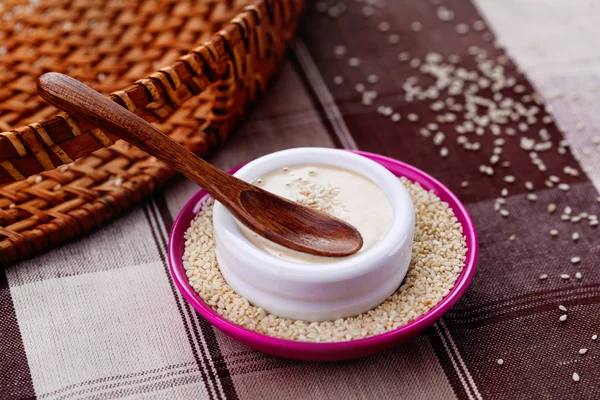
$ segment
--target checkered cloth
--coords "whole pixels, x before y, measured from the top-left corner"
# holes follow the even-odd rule
[[[493,55],[503,54],[484,33],[471,29],[464,36],[456,33],[456,24],[472,24],[483,17],[469,1],[375,1],[332,1],[310,5],[304,30],[272,90],[244,126],[211,161],[223,169],[265,154],[290,147],[309,146],[357,148],[390,156],[415,165],[441,180],[462,199],[477,224],[481,249],[478,271],[464,298],[428,332],[406,344],[365,359],[335,363],[298,362],[272,357],[238,344],[210,326],[180,296],[168,273],[166,241],[174,216],[197,187],[181,179],[133,211],[81,240],[0,272],[0,398],[77,399],[81,398],[308,399],[486,399],[600,399],[599,345],[590,338],[600,331],[600,271],[597,267],[599,231],[583,223],[562,222],[559,215],[567,204],[577,213],[600,214],[594,182],[600,184],[600,155],[593,144],[600,107],[597,44],[585,38],[598,38],[598,6],[592,2],[555,0],[476,0],[477,6],[498,37],[506,42],[510,56],[526,69],[526,75],[519,74],[514,64],[506,64],[506,70],[531,92],[532,84],[547,99],[564,134],[553,123],[547,127],[555,148],[540,154],[549,171],[541,174],[518,144],[520,136],[535,137],[543,122],[514,137],[507,137],[502,158],[512,165],[491,177],[481,174],[478,166],[489,163],[494,136],[486,130],[480,151],[467,151],[457,144],[453,126],[444,125],[449,156],[443,160],[431,139],[420,136],[419,131],[433,116],[426,101],[406,103],[400,85],[419,70],[397,60],[403,50],[420,59],[431,50],[443,55],[458,54],[470,68],[474,65],[468,48],[475,45]],[[373,106],[364,106],[354,85],[366,82],[369,74],[376,74],[378,97]],[[504,219],[494,209],[494,202],[505,186],[510,190],[505,206],[512,214]],[[546,188],[544,181],[552,173],[571,185],[569,192]],[[581,161],[555,151],[564,137],[580,153]],[[403,118],[397,123],[377,113],[378,105],[392,106]],[[576,178],[563,174],[564,166],[591,171]],[[524,181],[532,181],[538,201],[528,201]],[[439,21],[440,6],[453,13],[453,21]],[[348,53],[338,59],[333,51],[335,45],[345,45]],[[561,304],[567,307],[568,321],[559,322]],[[545,211],[551,201],[559,205],[556,214]],[[391,23],[389,33],[377,28],[382,21]],[[422,116],[418,123],[407,120],[409,112]],[[352,68],[347,58],[360,57],[360,65]],[[503,175],[515,175],[516,183],[504,183]],[[333,85],[335,75],[344,76],[344,85]],[[550,229],[560,230],[557,239],[547,235]],[[572,231],[581,234],[577,243],[570,239]],[[581,263],[573,266],[569,260],[580,255]],[[579,383],[571,379],[574,371],[581,377]],[[590,348],[585,356],[578,353],[579,348]],[[538,277],[545,272],[550,277],[542,282]],[[570,274],[571,280],[560,279],[560,274]],[[579,270],[582,280],[572,279]],[[400,35],[396,44],[390,34]]]

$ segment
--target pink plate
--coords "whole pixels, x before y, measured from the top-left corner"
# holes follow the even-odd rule
[[[419,182],[426,190],[432,190],[453,209],[458,221],[462,224],[468,250],[466,257],[466,264],[453,289],[441,302],[428,312],[414,321],[395,330],[364,339],[335,343],[306,343],[274,338],[248,330],[220,316],[207,305],[203,301],[189,285],[182,262],[182,257],[184,250],[184,233],[199,210],[202,198],[206,196],[206,192],[202,190],[193,195],[180,212],[175,221],[171,231],[168,245],[170,270],[176,285],[188,302],[205,318],[213,325],[232,338],[252,348],[281,357],[304,360],[327,361],[350,359],[367,356],[390,348],[405,342],[421,333],[430,326],[452,307],[464,293],[474,274],[478,255],[478,240],[473,222],[464,206],[453,193],[438,181],[420,170],[397,160],[370,153],[357,151],[356,153],[375,161],[385,167],[397,176],[403,176],[414,182]],[[232,174],[244,165],[239,165],[228,172]]]

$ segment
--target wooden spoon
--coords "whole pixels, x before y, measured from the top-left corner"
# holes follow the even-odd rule
[[[222,204],[241,222],[256,233],[274,242],[294,250],[320,256],[339,257],[350,255],[358,251],[362,247],[363,241],[359,232],[349,224],[325,213],[298,204],[268,192],[232,176],[213,166],[183,147],[149,123],[91,88],[74,79],[60,73],[46,73],[39,78],[37,84],[39,95],[50,104],[74,116],[88,120],[102,129],[123,139],[159,159],[177,170],[203,188]]]

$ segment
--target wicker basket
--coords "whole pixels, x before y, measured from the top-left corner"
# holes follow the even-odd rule
[[[0,129],[0,185],[0,264],[4,265],[28,257],[77,237],[123,212],[166,181],[174,172],[167,166],[137,149],[91,126],[87,121],[60,114],[36,95],[35,80],[47,70],[66,73],[107,94],[116,102],[155,124],[187,148],[203,156],[217,148],[244,116],[250,105],[264,93],[269,80],[278,69],[304,7],[303,0],[7,0],[0,12],[4,21],[0,26]]]

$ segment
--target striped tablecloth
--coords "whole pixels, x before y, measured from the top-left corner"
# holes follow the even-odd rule
[[[79,241],[1,271],[0,278],[0,398],[77,399],[81,398],[308,399],[600,399],[600,343],[591,339],[600,332],[600,273],[598,268],[600,233],[585,216],[578,222],[569,221],[574,216],[600,214],[597,189],[600,185],[599,118],[600,102],[599,33],[600,4],[590,1],[539,0],[411,1],[331,0],[311,3],[303,31],[274,87],[246,124],[211,161],[224,169],[261,155],[289,147],[318,146],[360,149],[387,155],[415,165],[441,180],[464,200],[478,227],[481,249],[478,271],[465,297],[426,334],[391,350],[365,359],[336,363],[315,363],[284,360],[256,352],[227,338],[196,314],[175,289],[166,264],[166,240],[174,216],[196,187],[181,179],[132,212]],[[488,59],[503,67],[504,77],[514,79],[514,85],[495,98],[491,88],[480,89],[477,112],[509,98],[531,108],[540,100],[538,114],[509,123],[462,134],[455,129],[469,110],[464,96],[455,96],[455,103],[463,106],[455,121],[435,122],[436,116],[445,113],[432,104],[448,97],[444,92],[426,99],[406,95],[417,84],[423,89],[434,82],[431,67],[437,56],[452,60],[467,73]],[[557,211],[548,213],[549,203],[556,203]],[[441,146],[448,149],[446,158],[440,156]],[[477,78],[474,85],[487,86]]]

